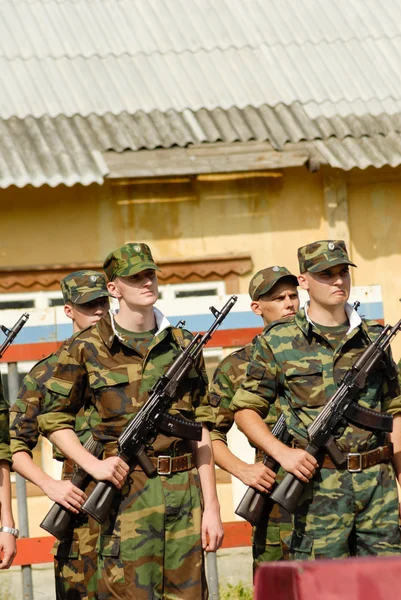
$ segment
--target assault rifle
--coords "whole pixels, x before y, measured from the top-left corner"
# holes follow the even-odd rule
[[[343,466],[345,462],[345,456],[340,452],[335,444],[335,434],[346,418],[352,422],[361,423],[358,420],[360,409],[365,413],[369,422],[369,416],[376,414],[377,418],[381,420],[381,430],[389,431],[384,417],[391,415],[381,415],[370,410],[364,409],[353,401],[361,390],[365,387],[368,375],[373,371],[379,361],[386,361],[386,352],[392,340],[401,328],[401,318],[396,325],[392,327],[388,325],[384,328],[376,340],[369,345],[345,375],[337,390],[307,430],[309,441],[305,450],[317,459],[324,449],[330,452],[330,448],[335,446],[339,455],[342,456]],[[269,497],[292,514],[294,512],[306,484],[299,480],[295,475],[288,473]],[[369,428],[368,422],[365,427]]]
[[[78,515],[61,505],[55,502],[46,515],[40,524],[41,527],[55,537],[60,540],[65,538],[74,525],[74,521]],[[86,471],[75,464],[71,483],[80,489],[85,490],[92,478]],[[85,449],[97,458],[99,458],[103,451],[103,444],[96,442],[91,435],[84,445]],[[180,320],[174,327],[181,329],[185,326],[185,320]]]
[[[50,509],[40,524],[40,527],[47,531],[57,539],[62,540],[67,536],[70,529],[74,526],[73,522],[78,515],[72,512],[63,506],[55,502]],[[71,483],[83,491],[91,480],[91,476],[83,469],[75,464],[73,475],[71,479]],[[100,456],[103,450],[103,444],[96,442],[91,435],[88,440],[84,445],[85,449],[97,458]]]
[[[179,437],[200,441],[202,436],[202,428],[200,424],[170,415],[166,411],[175,397],[180,384],[186,377],[200,356],[203,348],[237,301],[237,296],[231,296],[220,312],[213,307],[209,307],[215,319],[209,330],[202,336],[199,332],[190,343],[177,357],[164,375],[162,375],[150,391],[148,400],[132,420],[121,435],[118,441],[118,456],[131,465],[139,464],[149,477],[155,476],[158,471],[146,453],[146,449],[155,439],[160,429],[172,435],[179,432]],[[106,481],[99,481],[91,494],[83,505],[82,510],[101,523],[105,521],[110,512],[117,489],[114,485]]]
[[[252,487],[248,488],[234,513],[245,519],[254,526],[259,524],[263,519],[267,519],[275,502],[271,501],[270,493],[264,493]],[[272,435],[285,444],[289,443],[292,436],[287,431],[284,415],[282,413],[271,431]],[[275,459],[265,454],[263,461],[264,465],[277,473],[280,465]]]
[[[13,342],[15,338],[18,334],[29,318],[29,313],[24,313],[18,320],[12,328],[10,329],[3,325],[0,325],[0,328],[6,336],[6,338],[0,347],[0,358],[2,357],[8,348]]]

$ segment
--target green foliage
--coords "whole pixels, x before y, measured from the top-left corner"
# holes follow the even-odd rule
[[[222,589],[220,589],[220,600],[252,600],[253,596],[253,592],[251,587],[245,586],[242,582],[238,582],[236,585],[228,584]]]

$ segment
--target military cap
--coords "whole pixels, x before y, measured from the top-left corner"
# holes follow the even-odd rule
[[[143,243],[128,243],[109,254],[106,258],[103,265],[104,271],[111,282],[116,276],[127,277],[138,273],[144,270],[149,269],[160,270],[154,262],[149,246]]]
[[[278,281],[286,277],[291,278],[294,284],[298,286],[298,280],[286,267],[274,266],[259,270],[252,278],[249,285],[249,294],[252,300],[257,300],[260,296],[269,292]]]
[[[107,289],[107,285],[106,280],[103,274],[92,270],[82,270],[69,274],[60,281],[63,298],[65,303],[69,301],[76,304],[81,304],[89,302],[98,298],[111,296]]]
[[[344,240],[322,240],[303,246],[298,249],[298,257],[300,272],[309,271],[313,273],[317,273],[337,265],[344,264],[356,267],[356,265],[350,261]]]

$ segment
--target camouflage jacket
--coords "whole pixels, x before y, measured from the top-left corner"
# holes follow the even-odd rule
[[[234,412],[231,410],[230,405],[235,393],[245,378],[248,364],[251,358],[252,350],[256,338],[244,347],[233,352],[223,359],[214,372],[212,381],[210,386],[209,399],[214,411],[215,428],[211,431],[211,441],[220,440],[227,445],[227,434],[234,422]],[[273,406],[264,422],[270,424],[274,424],[277,418],[275,407]]]
[[[181,351],[194,337],[187,331],[172,327],[157,309],[159,330],[144,357],[121,341],[113,327],[110,314],[92,327],[81,332],[62,351],[52,377],[45,383],[50,399],[48,412],[38,417],[41,430],[47,435],[55,430],[74,427],[75,415],[84,407],[94,405],[100,417],[100,423],[89,422],[94,438],[107,446],[107,454],[116,451],[116,441],[129,422],[147,400],[149,391]],[[169,412],[190,419],[210,424],[214,418],[207,402],[207,377],[202,357],[196,369],[192,368],[179,390]],[[167,449],[178,439],[159,434],[154,444],[155,451]]]
[[[8,406],[3,394],[2,384],[0,380],[0,460],[6,460],[11,462],[10,442],[9,427],[8,425],[9,421],[9,415]]]
[[[23,450],[32,456],[32,451],[38,442],[40,432],[38,420],[39,415],[52,409],[48,404],[51,399],[45,384],[52,376],[60,354],[64,346],[64,343],[56,352],[38,362],[24,379],[17,398],[10,410],[10,422],[11,450],[12,454]],[[86,442],[90,434],[89,419],[96,420],[96,415],[82,409],[77,415],[75,422],[75,430],[82,444]],[[55,448],[54,457],[60,460],[64,460],[64,456]],[[94,412],[94,408],[90,406],[90,411]]]
[[[335,351],[327,341],[316,332],[303,309],[294,317],[275,322],[266,328],[263,334],[257,338],[244,382],[235,395],[231,406],[232,410],[251,408],[264,418],[268,413],[270,405],[277,399],[285,416],[289,431],[303,445],[307,437],[307,428],[336,390],[338,384],[350,367],[371,341],[377,337],[383,327],[376,322],[363,320],[352,310],[351,328]],[[389,353],[388,364],[378,368],[369,376],[366,387],[357,398],[360,405],[377,411],[395,414],[401,413],[401,399],[396,367]],[[343,451],[361,451],[376,447],[382,440],[377,433],[373,433],[349,424],[338,435],[337,443]]]

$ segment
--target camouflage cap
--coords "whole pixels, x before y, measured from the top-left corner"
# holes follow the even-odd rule
[[[149,246],[143,243],[129,243],[110,253],[106,258],[103,265],[104,270],[110,282],[117,276],[126,277],[147,269],[160,270],[154,262]]]
[[[259,270],[252,278],[249,285],[249,294],[252,300],[257,300],[261,295],[265,294],[271,290],[277,282],[283,278],[287,277],[292,279],[293,282],[297,287],[298,283],[297,277],[292,274],[286,267],[274,266]]]
[[[336,265],[345,264],[356,267],[349,259],[345,243],[343,240],[322,240],[304,246],[298,249],[298,257],[300,272],[309,271],[313,273],[317,273]]]
[[[81,270],[70,274],[63,278],[60,283],[64,301],[65,303],[70,302],[77,304],[83,304],[89,302],[98,298],[111,296],[107,289],[107,285],[106,280],[103,274],[96,271],[88,270]]]

